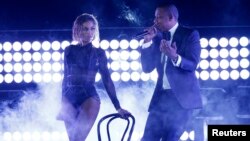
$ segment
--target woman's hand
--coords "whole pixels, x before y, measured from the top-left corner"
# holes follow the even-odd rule
[[[127,118],[129,117],[127,116],[132,114],[128,111],[124,109],[121,108],[116,111],[121,115],[122,118]]]

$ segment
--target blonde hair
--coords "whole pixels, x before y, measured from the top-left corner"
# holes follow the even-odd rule
[[[84,13],[79,16],[78,16],[74,22],[72,30],[72,35],[73,41],[75,41],[79,43],[81,43],[82,34],[81,34],[83,30],[83,23],[87,22],[88,21],[92,21],[95,25],[95,30],[96,28],[94,38],[92,42],[99,42],[100,39],[99,34],[99,27],[97,19],[91,14],[85,13]]]

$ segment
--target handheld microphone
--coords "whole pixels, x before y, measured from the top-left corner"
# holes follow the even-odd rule
[[[132,37],[135,39],[140,39],[149,34],[150,33],[146,30],[147,31],[143,31],[138,33],[134,36]],[[155,24],[149,28],[153,28],[154,31],[157,32],[156,24]]]
[[[142,38],[146,35],[150,34],[149,33],[148,31],[142,31],[144,32],[140,32],[133,36],[134,39],[138,39]]]

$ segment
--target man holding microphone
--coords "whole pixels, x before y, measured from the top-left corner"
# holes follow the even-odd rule
[[[199,40],[200,38],[198,31],[179,25],[178,20],[179,15],[178,10],[174,4],[168,3],[164,3],[157,6],[155,13],[154,25],[144,31],[148,32],[144,37],[144,41],[142,45],[141,54],[141,61],[143,72],[149,73],[156,69],[158,77],[154,92],[148,109],[149,113],[143,135],[142,141],[178,141],[181,135],[184,131],[184,128],[192,114],[194,109],[201,108],[202,106],[201,96],[199,90],[199,84],[195,72],[196,69],[200,60],[200,55],[201,49]]]

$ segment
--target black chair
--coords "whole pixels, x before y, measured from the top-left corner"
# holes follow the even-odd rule
[[[100,129],[101,123],[107,119],[110,119],[107,122],[106,129],[107,131],[108,141],[111,141],[110,137],[109,126],[112,120],[113,121],[114,119],[121,118],[122,118],[121,115],[117,113],[113,113],[115,114],[110,114],[103,117],[99,120],[98,125],[97,131],[98,137],[98,141],[101,141],[101,136]],[[127,121],[127,125],[124,132],[122,137],[121,140],[122,141],[123,141],[126,134],[128,130],[129,130],[129,133],[127,141],[130,141],[131,139],[132,134],[134,129],[135,119],[133,115],[130,114],[126,117],[128,118],[123,118],[123,119]],[[130,126],[130,121],[132,121],[132,125]],[[130,128],[130,131],[129,129]]]

